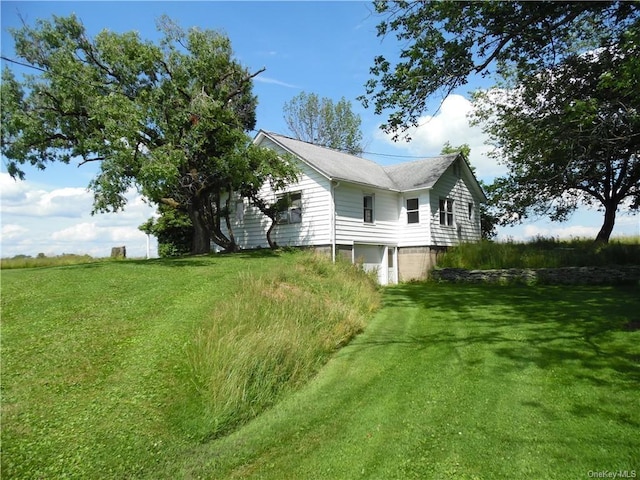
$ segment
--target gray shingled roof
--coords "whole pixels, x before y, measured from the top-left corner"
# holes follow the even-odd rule
[[[437,181],[458,156],[458,154],[449,154],[447,155],[393,165],[385,167],[385,171],[393,181],[399,191],[404,191],[422,188],[432,188]]]
[[[347,181],[397,191],[403,191],[424,188],[431,188],[456,158],[458,154],[452,154],[384,167],[370,160],[298,140],[278,134],[269,132],[262,132],[270,139],[301,158],[314,168],[331,180]]]

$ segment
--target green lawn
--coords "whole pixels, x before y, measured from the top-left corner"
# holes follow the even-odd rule
[[[272,408],[229,435],[215,438],[200,431],[204,412],[183,401],[192,391],[185,360],[194,354],[193,338],[201,338],[214,355],[220,344],[202,328],[218,328],[222,302],[242,319],[262,295],[237,296],[251,283],[270,287],[265,295],[275,302],[264,310],[285,318],[296,303],[313,304],[312,312],[331,311],[337,299],[352,297],[350,279],[334,277],[327,265],[288,255],[219,257],[149,262],[119,262],[2,272],[2,478],[220,478],[308,479],[505,478],[589,478],[589,472],[640,471],[640,332],[640,290],[636,287],[517,287],[429,284],[403,285],[384,289],[384,305],[360,336],[333,356],[312,380],[296,392],[284,392]],[[279,324],[274,351],[280,359],[298,342],[295,324]],[[326,341],[335,346],[342,336],[343,324],[336,324]],[[248,272],[260,273],[275,280],[264,283],[249,281]],[[269,338],[269,324],[249,338]],[[253,359],[258,351],[249,343],[244,357]],[[216,366],[200,354],[201,366]]]
[[[369,279],[349,265],[332,265],[329,260],[305,254],[260,252],[249,254],[149,261],[105,262],[63,267],[2,271],[2,478],[43,479],[72,478],[172,478],[166,469],[180,460],[185,452],[204,441],[224,434],[278,401],[281,396],[305,383],[326,361],[329,354],[363,328],[380,296]]]
[[[193,449],[168,474],[177,478],[353,479],[460,478],[466,479],[517,478],[589,478],[589,471],[640,472],[640,331],[627,331],[628,322],[640,320],[640,293],[637,288],[502,287],[433,285],[405,285],[387,289],[385,306],[363,334],[339,353],[309,386],[233,435]]]

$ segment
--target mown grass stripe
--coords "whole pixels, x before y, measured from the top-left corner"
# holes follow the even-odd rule
[[[580,478],[595,470],[636,470],[639,463],[637,429],[640,425],[638,379],[639,332],[627,332],[622,325],[640,309],[640,299],[637,288],[443,286],[428,284],[392,287],[385,292],[385,306],[362,335],[335,356],[314,382],[284,403],[230,437],[205,445],[181,467],[179,476],[221,478],[312,478],[316,479],[389,478]]]

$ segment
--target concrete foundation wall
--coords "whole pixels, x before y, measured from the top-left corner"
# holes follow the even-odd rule
[[[353,251],[353,247],[348,245],[337,245],[336,248],[336,257],[351,262],[352,260]]]
[[[419,280],[427,278],[430,270],[436,265],[438,257],[444,250],[443,248],[423,246],[421,247],[398,247],[398,266],[399,282],[405,282],[413,280]]]

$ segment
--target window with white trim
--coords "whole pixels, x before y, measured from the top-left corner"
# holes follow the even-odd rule
[[[277,202],[281,205],[281,209],[278,211],[277,224],[288,224],[301,223],[302,219],[302,207],[301,192],[289,192],[278,195]]]
[[[468,219],[471,221],[475,220],[474,219],[474,204],[470,202],[468,204]]]
[[[454,203],[453,199],[445,198],[439,198],[439,209],[440,225],[449,226],[454,226],[454,209],[453,207]]]
[[[364,223],[374,223],[374,195],[363,195],[363,217]]]
[[[412,224],[419,223],[419,198],[409,198],[411,199],[406,199],[407,221],[408,224]]]

